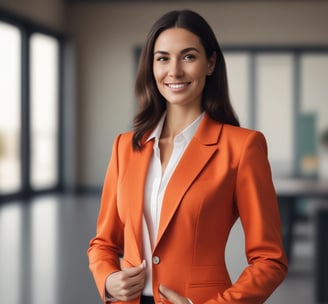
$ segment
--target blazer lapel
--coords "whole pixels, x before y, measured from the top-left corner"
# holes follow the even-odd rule
[[[130,223],[132,228],[129,233],[133,234],[135,236],[129,239],[129,245],[136,249],[128,252],[138,252],[140,258],[142,255],[142,223],[143,211],[144,191],[148,167],[153,150],[153,141],[147,142],[141,152],[132,152],[135,154],[129,159],[128,167],[123,184],[130,185],[126,188],[128,189],[126,194],[127,198],[131,203],[126,211],[127,216],[128,215],[127,219]]]
[[[186,149],[168,184],[163,200],[159,228],[155,248],[160,240],[181,201],[184,194],[216,151],[217,151],[217,144],[222,127],[222,125],[215,122],[206,115],[205,115],[195,135]]]

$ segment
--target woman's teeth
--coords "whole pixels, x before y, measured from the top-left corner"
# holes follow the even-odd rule
[[[168,84],[169,87],[173,89],[177,89],[182,88],[187,86],[187,83],[182,83],[184,84]]]

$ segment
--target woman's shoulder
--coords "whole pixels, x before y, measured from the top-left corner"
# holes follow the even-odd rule
[[[246,127],[230,125],[228,124],[224,124],[223,128],[224,132],[231,133],[232,133],[238,136],[238,135],[242,136],[249,135],[257,133],[262,133],[258,130],[252,129]]]
[[[266,144],[266,139],[264,135],[261,131],[254,129],[247,128],[238,126],[234,126],[226,124],[225,124],[222,129],[221,138],[226,140],[232,143],[238,144],[242,144],[248,142],[260,142]]]
[[[116,137],[114,142],[118,145],[123,146],[121,145],[125,146],[127,144],[132,145],[132,140],[134,132],[132,131],[126,131],[128,132],[119,133]]]

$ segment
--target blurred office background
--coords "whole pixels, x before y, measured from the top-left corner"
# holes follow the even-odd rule
[[[290,270],[287,278],[266,303],[290,304],[328,303],[327,246],[328,158],[328,1],[312,0],[261,1],[251,0],[184,1],[64,0],[0,0],[0,302],[7,304],[36,304],[101,303],[88,269],[86,253],[89,239],[94,235],[102,183],[115,135],[131,128],[133,116],[137,107],[134,95],[134,83],[138,54],[150,27],[157,18],[168,10],[187,8],[198,11],[210,22],[226,55],[232,101],[244,127],[262,130],[268,140],[269,155],[280,204],[286,250],[290,259]],[[243,255],[243,235],[238,221],[229,240],[227,251],[227,261],[233,280],[237,278],[245,263]]]

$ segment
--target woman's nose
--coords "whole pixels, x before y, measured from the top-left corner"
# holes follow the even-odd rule
[[[174,77],[180,77],[184,74],[183,69],[181,62],[180,62],[176,60],[172,60],[170,66],[169,72],[169,76]]]

